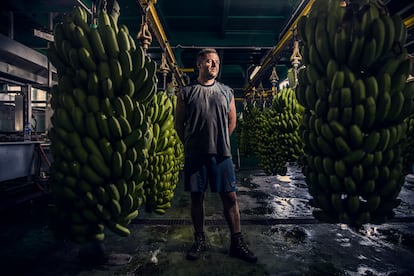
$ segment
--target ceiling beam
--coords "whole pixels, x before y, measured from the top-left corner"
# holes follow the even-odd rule
[[[229,11],[230,5],[231,0],[223,0],[223,9],[221,23],[221,28],[220,32],[223,37],[225,36],[225,31],[227,28],[227,24],[229,15]]]
[[[226,37],[221,37],[215,32],[197,32],[184,31],[180,32],[175,32],[173,37],[172,35],[169,42],[173,46],[186,45],[190,45],[196,47],[203,45],[214,45],[217,47],[223,47],[238,48],[243,47],[247,45],[252,48],[273,48],[268,45],[274,45],[276,40],[274,33],[244,32],[240,32],[226,31]]]

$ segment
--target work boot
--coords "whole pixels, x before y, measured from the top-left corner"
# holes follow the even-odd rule
[[[206,241],[205,237],[204,232],[194,233],[195,241],[195,242],[192,246],[187,253],[187,259],[190,260],[196,260],[200,258],[202,252],[206,251],[207,249]]]
[[[257,262],[257,257],[253,252],[249,250],[247,245],[244,241],[241,233],[232,234],[231,239],[230,253],[228,254],[232,257],[238,258],[248,262],[254,263]]]

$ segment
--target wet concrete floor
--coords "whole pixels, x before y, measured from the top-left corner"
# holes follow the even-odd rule
[[[143,212],[130,225],[131,235],[126,238],[118,237],[110,232],[106,232],[105,247],[107,253],[113,256],[127,256],[132,257],[120,265],[115,259],[103,265],[89,266],[80,264],[78,256],[79,247],[73,243],[54,240],[47,226],[46,203],[35,202],[31,205],[2,219],[0,227],[0,261],[3,275],[183,275],[187,276],[196,275],[413,275],[414,269],[414,183],[406,182],[400,194],[402,203],[396,210],[396,218],[388,223],[380,225],[366,225],[358,231],[349,228],[345,225],[320,223],[313,218],[308,203],[309,198],[303,176],[298,167],[290,165],[286,176],[266,176],[259,170],[241,170],[237,172],[239,190],[238,194],[242,223],[242,231],[246,241],[259,258],[257,264],[250,264],[228,256],[229,240],[229,232],[221,212],[221,203],[217,194],[207,193],[206,202],[206,234],[210,249],[198,261],[188,261],[185,257],[186,251],[193,243],[193,232],[189,214],[189,195],[182,191],[182,187],[178,185],[171,209],[163,216]]]

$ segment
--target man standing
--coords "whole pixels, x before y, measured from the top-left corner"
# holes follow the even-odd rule
[[[197,56],[198,77],[195,82],[183,88],[177,98],[176,117],[176,129],[184,145],[185,153],[184,175],[185,181],[185,190],[191,192],[191,214],[194,230],[195,242],[187,253],[187,258],[191,260],[197,260],[207,248],[204,230],[204,201],[207,185],[210,185],[211,192],[219,193],[223,206],[224,215],[230,229],[231,237],[230,256],[239,258],[249,262],[257,262],[257,257],[248,248],[241,235],[240,214],[237,199],[236,177],[231,156],[230,136],[236,127],[236,113],[234,97],[232,89],[216,80],[219,72],[220,61],[218,54],[215,49],[207,48],[200,51]]]

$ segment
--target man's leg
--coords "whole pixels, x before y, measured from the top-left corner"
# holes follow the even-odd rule
[[[202,192],[191,192],[191,216],[194,228],[194,232],[197,233],[204,232],[204,193]]]
[[[223,203],[224,215],[230,229],[231,237],[230,256],[234,257],[239,258],[248,262],[257,262],[257,256],[251,251],[249,249],[247,245],[244,241],[241,233],[240,216],[239,208],[237,198],[236,192],[221,192],[220,195]]]
[[[202,252],[204,252],[207,248],[205,236],[204,231],[204,192],[191,192],[191,214],[194,230],[194,234],[195,242],[187,253],[187,259],[192,260],[196,260],[200,257]]]
[[[220,195],[223,203],[224,215],[229,227],[231,235],[236,233],[241,232],[240,221],[240,214],[238,205],[236,192],[221,192]]]

